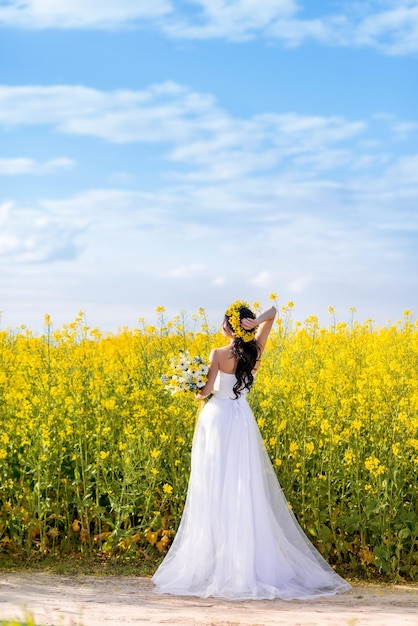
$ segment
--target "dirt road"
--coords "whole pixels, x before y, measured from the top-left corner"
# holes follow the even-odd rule
[[[149,579],[136,577],[125,577],[63,576],[44,573],[0,573],[0,619],[22,618],[26,610],[34,616],[37,624],[48,626],[102,626],[164,624],[174,625],[231,626],[235,625],[260,626],[280,625],[293,626],[299,625],[308,626],[418,626],[418,585],[412,586],[393,585],[389,586],[356,584],[350,592],[332,597],[308,601],[283,601],[279,600],[230,602],[211,598],[205,599],[186,597],[159,596],[152,593],[153,585]]]

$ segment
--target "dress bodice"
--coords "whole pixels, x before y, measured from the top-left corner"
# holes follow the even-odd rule
[[[213,391],[215,396],[219,398],[231,399],[235,399],[236,397],[234,393],[233,388],[237,380],[235,374],[230,374],[219,370],[217,376],[215,380]],[[240,393],[246,393],[246,390]]]

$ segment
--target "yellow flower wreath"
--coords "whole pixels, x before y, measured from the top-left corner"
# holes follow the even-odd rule
[[[256,328],[247,331],[241,326],[240,311],[243,307],[250,308],[248,302],[238,300],[229,306],[225,314],[228,318],[229,323],[236,337],[241,338],[244,342],[248,342],[254,340],[255,336]]]

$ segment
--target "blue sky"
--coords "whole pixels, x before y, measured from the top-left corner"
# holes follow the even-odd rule
[[[326,322],[328,306],[335,306],[340,320],[348,319],[350,306],[356,308],[359,321],[372,317],[380,325],[401,318],[404,308],[417,312],[418,284],[418,2],[414,0],[325,1],[308,4],[307,0],[60,0],[0,0],[0,305],[3,327],[25,324],[38,331],[45,313],[50,313],[56,326],[72,321],[80,309],[86,312],[89,323],[113,331],[124,325],[134,326],[138,317],[152,319],[155,306],[164,305],[170,315],[205,307],[215,322],[230,302],[238,298],[268,304],[269,292],[278,292],[280,304],[292,299],[298,320],[315,313]]]

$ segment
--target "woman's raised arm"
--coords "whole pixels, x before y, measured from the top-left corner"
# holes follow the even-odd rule
[[[264,349],[269,334],[275,319],[277,311],[275,307],[272,306],[259,314],[255,319],[247,318],[243,318],[240,323],[245,330],[250,330],[257,327],[255,338],[260,348],[260,356]]]

